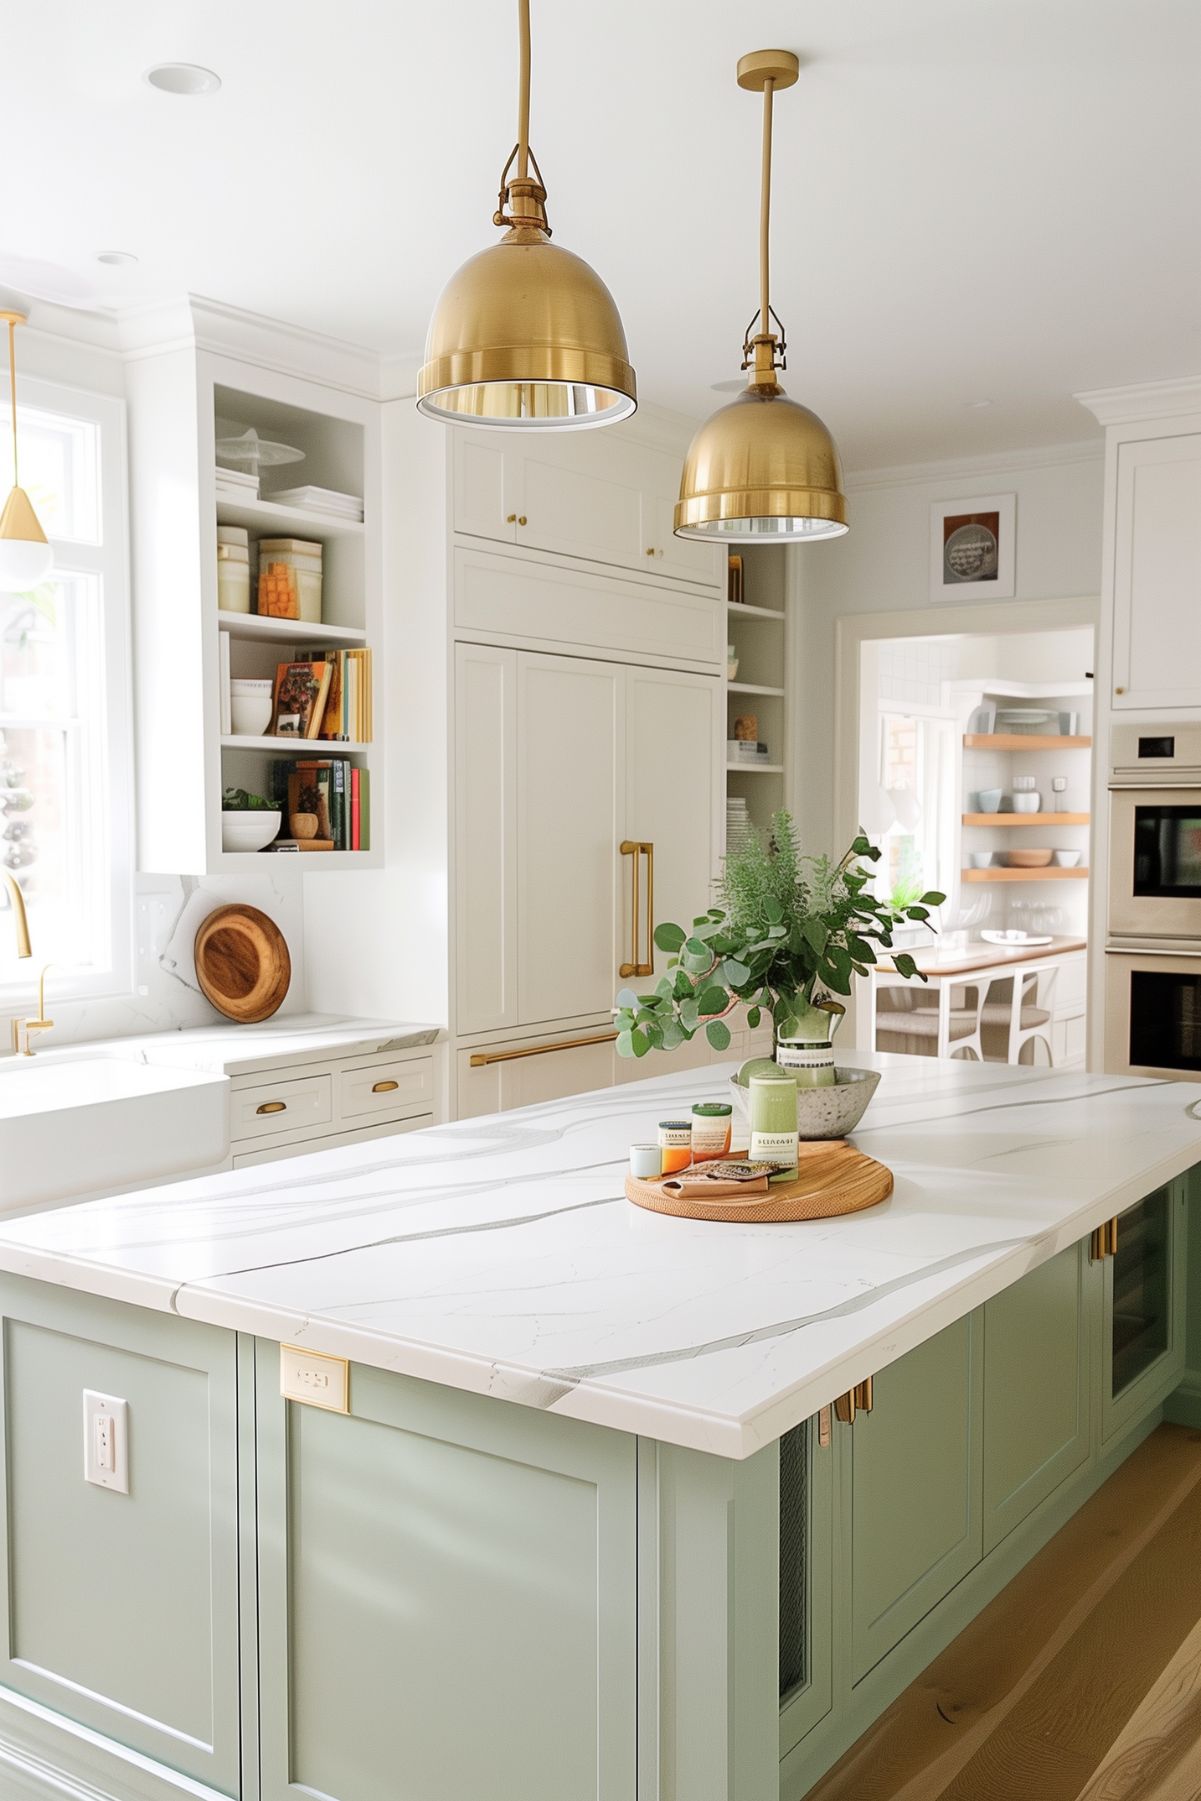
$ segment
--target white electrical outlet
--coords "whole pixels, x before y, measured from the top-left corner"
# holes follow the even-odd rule
[[[129,1494],[129,1453],[128,1404],[125,1400],[86,1389],[83,1393],[84,1481],[124,1494]]]
[[[345,1360],[292,1346],[280,1345],[280,1393],[287,1399],[343,1413],[348,1412],[349,1392],[348,1364]]]

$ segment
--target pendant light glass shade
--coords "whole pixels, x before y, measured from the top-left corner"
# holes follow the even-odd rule
[[[15,353],[15,327],[27,317],[22,312],[3,311],[0,319],[8,325],[9,343],[10,398],[14,484],[0,513],[0,592],[24,592],[37,586],[48,574],[52,565],[52,551],[29,497],[19,483]]]
[[[521,41],[521,77],[518,142],[502,175],[499,205],[492,222],[508,227],[502,240],[469,259],[451,278],[437,302],[428,331],[424,363],[418,379],[418,407],[425,415],[451,423],[539,430],[579,429],[615,423],[636,409],[636,383],[618,310],[605,284],[585,261],[552,242],[545,210],[546,190],[528,142],[530,53],[528,0],[518,0]]]
[[[779,543],[841,536],[847,529],[840,460],[831,433],[813,412],[788,397],[776,378],[786,365],[786,338],[768,298],[772,101],[775,89],[793,85],[799,72],[799,61],[790,51],[753,52],[738,63],[738,85],[764,93],[764,109],[760,249],[761,304],[744,337],[743,368],[750,371],[747,388],[736,400],[715,412],[696,432],[685,461],[674,519],[674,535],[739,543]]]

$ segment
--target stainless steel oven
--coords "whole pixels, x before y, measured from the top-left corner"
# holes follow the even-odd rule
[[[1201,725],[1183,725],[1147,728],[1120,724],[1113,729],[1113,761],[1110,777],[1110,818],[1108,936],[1152,944],[1159,941],[1201,939]]]
[[[1201,1081],[1201,943],[1194,947],[1175,945],[1153,953],[1108,945],[1105,954],[1105,1070]]]

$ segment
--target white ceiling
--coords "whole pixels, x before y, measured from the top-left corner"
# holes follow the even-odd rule
[[[773,299],[791,335],[789,390],[826,417],[853,468],[1062,442],[1095,430],[1072,392],[1201,371],[1201,4],[1195,0],[546,0],[534,0],[533,144],[546,177],[557,238],[595,264],[619,300],[644,398],[698,417],[719,402],[709,384],[737,375],[741,332],[755,305],[759,102],[732,79],[738,54],[778,42],[806,61],[799,85],[778,99]],[[385,351],[417,350],[438,288],[457,262],[491,240],[497,178],[515,133],[515,7],[510,0],[205,0],[65,0],[9,10],[0,67],[0,109],[8,148],[0,252],[64,266],[116,305],[188,290]],[[213,98],[168,98],[143,83],[143,70],[161,60],[191,60],[217,69],[225,85]],[[136,251],[135,271],[100,269],[97,251]]]

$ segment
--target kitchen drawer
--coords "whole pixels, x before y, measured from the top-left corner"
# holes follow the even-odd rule
[[[232,1158],[233,1169],[265,1164],[275,1161],[310,1155],[318,1152],[419,1130],[433,1124],[433,1114],[423,1113],[409,1118],[361,1126],[355,1130],[293,1141],[274,1147],[237,1153]]]
[[[430,1112],[433,1101],[433,1064],[430,1058],[378,1062],[362,1067],[342,1069],[338,1074],[339,1118],[344,1120],[366,1115],[381,1115],[415,1111]]]
[[[234,1143],[253,1138],[316,1128],[330,1123],[333,1116],[333,1078],[328,1072],[300,1079],[270,1080],[243,1087],[235,1086],[231,1096],[230,1136]]]

